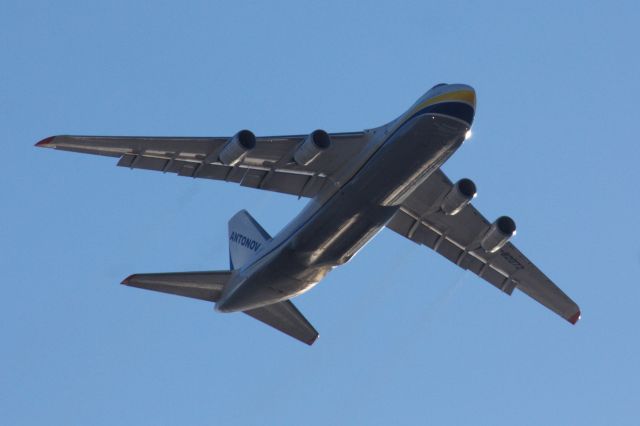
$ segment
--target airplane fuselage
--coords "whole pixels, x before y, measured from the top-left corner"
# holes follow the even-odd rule
[[[404,115],[385,126],[370,131],[371,141],[359,158],[354,159],[352,169],[341,186],[327,184],[299,215],[257,253],[255,260],[235,272],[215,308],[223,312],[242,311],[279,302],[308,291],[319,282],[335,267],[348,261],[370,240],[377,234],[394,215],[402,202],[432,173],[440,167],[462,143],[473,119],[473,109],[466,104],[450,105],[439,103],[439,108],[421,107],[436,95],[430,91]],[[449,88],[448,90],[471,90],[466,86]]]

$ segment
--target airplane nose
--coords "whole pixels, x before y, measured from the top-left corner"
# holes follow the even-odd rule
[[[459,84],[461,83],[452,84],[440,83],[435,85],[427,92],[426,97],[428,100],[435,101],[439,101],[443,100],[457,102],[464,102],[470,105],[474,110],[476,105],[476,94],[474,88],[466,84]]]
[[[438,84],[431,89],[426,95],[424,101],[420,103],[419,108],[423,111],[446,115],[456,118],[468,123],[469,127],[472,125],[476,107],[476,95],[475,91],[471,86],[464,84]]]

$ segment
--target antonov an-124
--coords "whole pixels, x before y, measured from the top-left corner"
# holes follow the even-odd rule
[[[309,198],[309,203],[288,225],[273,237],[244,209],[234,215],[228,223],[230,269],[218,271],[134,274],[123,280],[125,285],[214,302],[218,312],[243,312],[309,345],[317,339],[318,333],[290,300],[313,288],[334,268],[347,262],[384,227],[432,249],[458,266],[473,273],[509,295],[517,288],[574,325],[580,317],[580,308],[508,240],[516,233],[515,221],[505,215],[490,222],[470,203],[476,194],[476,185],[469,179],[463,178],[454,183],[439,168],[463,143],[470,132],[475,113],[476,95],[472,87],[461,84],[437,84],[401,116],[383,126],[359,132],[333,133],[317,130],[307,135],[256,137],[250,130],[242,130],[231,137],[161,137],[53,136],[40,141],[35,146],[118,158],[118,166],[238,183],[243,186]]]

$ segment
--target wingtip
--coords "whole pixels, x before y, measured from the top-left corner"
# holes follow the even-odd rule
[[[46,148],[55,146],[52,143],[53,139],[57,136],[52,136],[41,140],[34,145],[37,147]]]
[[[123,280],[122,280],[121,284],[124,285],[130,285],[130,283],[131,279],[136,275],[134,274],[128,276]]]
[[[319,336],[319,334],[316,334],[313,338],[305,342],[307,345],[312,346],[317,340]]]
[[[568,319],[569,322],[574,325],[581,319],[581,312],[579,311],[577,311],[573,316]]]

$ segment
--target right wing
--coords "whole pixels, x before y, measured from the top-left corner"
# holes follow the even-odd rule
[[[37,143],[35,146],[119,158],[117,166],[166,172],[194,178],[204,178],[238,183],[243,186],[291,194],[301,197],[312,197],[318,193],[327,179],[341,170],[342,166],[362,150],[369,140],[369,136],[366,132],[330,133],[332,145],[308,165],[302,166],[293,161],[293,154],[308,135],[256,137],[256,147],[249,151],[241,161],[231,166],[224,165],[217,158],[230,137],[163,137],[75,136],[64,135],[47,138]]]
[[[469,204],[455,215],[446,215],[439,208],[442,199],[454,185],[441,170],[437,170],[404,202],[397,213],[387,225],[387,227],[413,241],[427,246],[462,268],[469,270],[509,295],[517,288],[571,323],[575,324],[580,317],[580,308],[538,268],[512,244],[508,243],[494,253],[487,252],[480,247],[479,241],[491,224],[485,218],[476,208]]]

